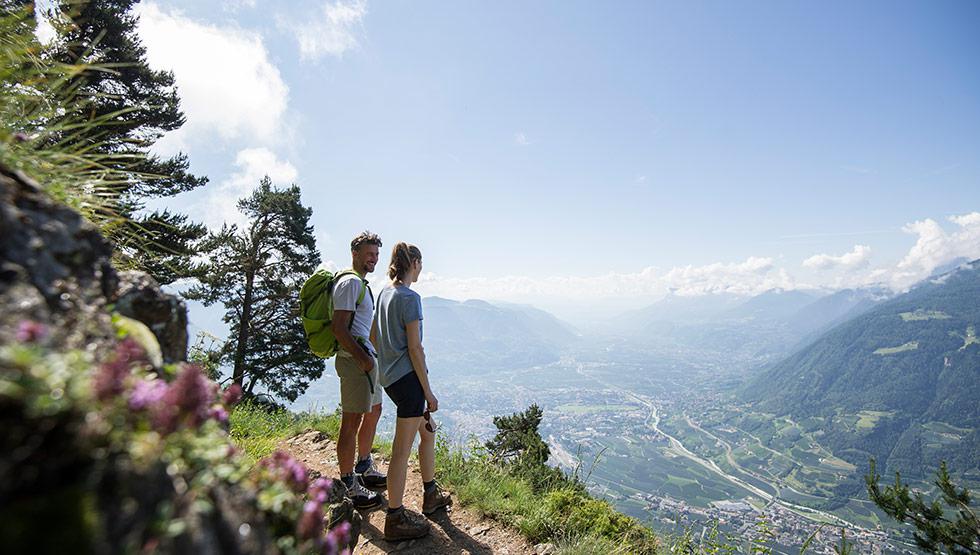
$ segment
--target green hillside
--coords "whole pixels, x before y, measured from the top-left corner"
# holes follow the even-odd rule
[[[897,470],[910,477],[923,478],[944,458],[954,470],[980,475],[980,347],[975,333],[980,324],[980,261],[975,261],[927,282],[828,331],[806,347],[756,377],[742,390],[742,397],[761,410],[798,419],[821,417],[826,424],[820,441],[840,457],[863,469],[872,455],[885,464],[889,472]],[[861,485],[855,480],[839,486],[842,494]]]

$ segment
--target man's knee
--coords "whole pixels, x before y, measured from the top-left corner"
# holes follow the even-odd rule
[[[363,414],[359,413],[343,412],[341,418],[340,435],[351,435],[355,434],[362,420]]]

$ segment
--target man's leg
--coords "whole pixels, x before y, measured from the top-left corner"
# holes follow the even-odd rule
[[[354,472],[356,439],[358,434],[358,429],[361,424],[364,415],[362,413],[342,412],[341,423],[337,445],[338,466],[341,476],[345,476]]]
[[[362,460],[370,456],[376,432],[377,424],[380,418],[382,406],[380,403],[373,406],[371,411],[363,415],[357,435],[357,446],[358,460]]]
[[[365,375],[350,357],[338,357],[336,364],[341,388],[341,423],[337,445],[338,465],[342,480],[355,507],[359,509],[366,509],[379,506],[382,501],[379,495],[364,488],[354,473],[355,467],[356,445],[358,431],[365,413],[371,412],[371,396]]]
[[[386,487],[386,476],[376,468],[371,457],[371,452],[376,432],[377,425],[381,415],[382,409],[381,387],[379,381],[379,371],[376,363],[371,373],[371,381],[374,385],[374,390],[370,395],[370,410],[364,414],[357,436],[358,446],[357,444],[358,456],[357,463],[354,468],[356,473],[361,476],[362,482],[369,487]]]

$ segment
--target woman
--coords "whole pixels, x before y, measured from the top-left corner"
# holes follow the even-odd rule
[[[388,506],[384,530],[385,538],[390,541],[421,537],[429,532],[430,524],[418,515],[405,510],[403,500],[409,455],[417,432],[420,436],[418,455],[424,485],[422,511],[426,516],[451,504],[450,495],[439,488],[434,479],[434,458],[435,432],[434,421],[429,414],[438,410],[438,402],[430,387],[422,342],[422,309],[420,296],[410,288],[420,275],[422,264],[421,254],[418,247],[401,242],[393,248],[388,273],[391,283],[378,295],[378,307],[372,329],[372,340],[378,348],[379,364],[379,381],[397,408],[396,428],[387,478]]]

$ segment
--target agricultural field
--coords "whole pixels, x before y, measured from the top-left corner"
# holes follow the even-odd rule
[[[884,347],[876,349],[872,354],[881,355],[891,355],[914,350],[919,348],[919,341],[910,341],[908,342],[896,347]]]
[[[914,321],[943,320],[952,318],[949,315],[941,311],[931,310],[927,311],[925,310],[919,309],[914,311],[899,313],[902,320],[907,322]]]

